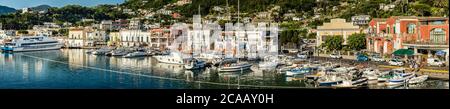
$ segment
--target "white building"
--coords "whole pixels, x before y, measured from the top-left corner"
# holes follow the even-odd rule
[[[140,46],[144,45],[149,44],[150,40],[149,41],[150,33],[146,31],[136,30],[122,30],[119,32],[120,38],[120,45],[123,46],[127,47]]]
[[[85,30],[83,29],[70,29],[69,32],[68,38],[66,43],[66,47],[76,47],[74,48],[83,47],[84,45],[84,41],[86,37]]]
[[[66,46],[69,47],[74,47],[74,48],[90,46],[102,45],[106,45],[106,43],[108,40],[109,39],[108,36],[105,31],[99,30],[87,29],[81,28],[83,29],[75,28],[69,30],[69,37],[66,41]]]
[[[198,16],[194,16],[193,30],[189,30],[186,40],[176,40],[179,41],[184,41],[182,52],[187,53],[193,53],[193,55],[198,55],[201,53],[210,52],[223,53],[227,57],[237,57],[241,58],[245,57],[252,58],[258,58],[266,56],[264,55],[277,54],[278,52],[278,43],[277,39],[278,33],[277,24],[272,24],[268,28],[269,24],[260,23],[256,26],[252,24],[243,25],[242,23],[233,24],[231,23],[225,23],[225,31],[222,30],[219,25],[215,24],[201,24]]]

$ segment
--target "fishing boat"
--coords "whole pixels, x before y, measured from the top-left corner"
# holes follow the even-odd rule
[[[5,43],[1,48],[2,51],[23,52],[26,51],[36,51],[51,50],[60,49],[63,45],[55,39],[43,36],[23,36],[14,39],[10,42]]]
[[[397,74],[395,74],[392,78],[387,81],[389,82],[388,85],[402,84],[405,83],[410,79],[416,75],[412,74],[407,76],[405,76]]]
[[[184,60],[187,62],[185,62],[186,64],[184,66],[185,69],[190,70],[198,69],[203,68],[206,66],[206,62],[204,61],[193,58],[189,59]]]
[[[319,86],[330,86],[342,83],[343,79],[339,77],[338,77],[335,75],[331,76],[332,77],[328,76],[324,76],[318,79]]]
[[[248,70],[250,69],[252,65],[247,63],[232,63],[228,64],[229,63],[221,65],[220,65],[218,69],[219,72],[232,72],[239,71]]]
[[[140,51],[137,51],[130,53],[122,57],[129,58],[138,57],[142,57],[147,56],[147,53]]]
[[[377,80],[379,75],[378,76],[379,71],[371,68],[368,68],[363,70],[363,75],[361,76],[366,77],[367,77],[369,81],[370,80]]]
[[[357,78],[352,80],[352,85],[359,85],[357,86],[362,85],[368,84],[367,83],[369,79],[367,77],[363,77],[361,78]]]
[[[330,85],[337,88],[353,88],[358,86],[356,85],[354,85],[352,81],[348,80],[346,80],[344,81],[341,82],[343,83],[337,84]]]
[[[312,71],[312,69],[307,67],[304,67],[300,68],[296,68],[286,71],[286,76],[291,76],[305,74],[313,72]]]
[[[416,84],[421,83],[427,80],[429,76],[427,75],[420,75],[422,76],[414,77],[409,80],[408,81],[409,84]]]

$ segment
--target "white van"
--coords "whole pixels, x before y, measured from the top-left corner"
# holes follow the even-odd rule
[[[428,65],[431,66],[441,66],[439,67],[445,66],[445,62],[435,58],[428,58],[427,61]]]

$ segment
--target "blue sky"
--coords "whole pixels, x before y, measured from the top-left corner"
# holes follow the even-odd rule
[[[14,8],[19,9],[27,7],[32,7],[45,4],[54,7],[60,7],[71,4],[76,4],[84,6],[95,6],[99,4],[113,4],[122,3],[126,0],[0,0],[0,5],[6,6]]]

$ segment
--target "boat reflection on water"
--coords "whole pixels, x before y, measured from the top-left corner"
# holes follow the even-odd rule
[[[84,49],[61,49],[61,50],[15,53],[2,53],[0,56],[0,84],[0,88],[164,88],[196,88],[200,89],[211,88],[227,89],[242,88],[276,88],[280,87],[299,88],[313,88],[318,87],[316,83],[311,83],[301,77],[289,77],[282,73],[276,70],[269,70],[259,69],[256,63],[251,63],[254,67],[244,71],[226,72],[219,72],[217,68],[211,67],[195,70],[185,70],[183,65],[161,63],[151,57],[128,58],[87,54]],[[448,81],[436,80],[429,80],[415,86],[409,85],[404,85],[393,88],[408,88],[412,89],[435,88],[441,88],[448,89]],[[368,87],[372,89],[385,88],[390,88],[386,86],[378,86],[374,84]]]

